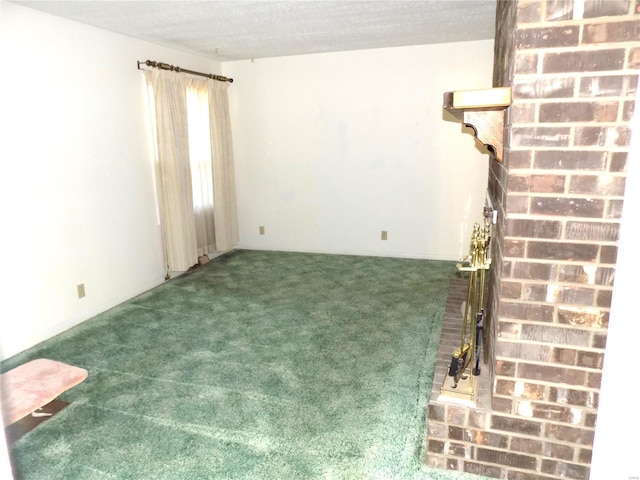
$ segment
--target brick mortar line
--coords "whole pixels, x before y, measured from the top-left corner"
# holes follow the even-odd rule
[[[563,151],[568,153],[582,151],[586,152],[619,153],[627,153],[629,150],[629,146],[600,146],[596,147],[583,145],[573,145],[562,147],[544,146],[536,146],[508,147],[510,151],[514,152],[521,151],[529,151],[533,152],[546,151],[553,151],[558,152]]]
[[[510,447],[503,448],[479,443],[474,443],[468,440],[456,440],[448,438],[439,437],[429,439],[445,442],[453,442],[459,445],[478,446],[484,448],[501,451],[507,453],[524,454],[541,458],[564,461],[571,463],[582,463],[565,459],[561,460],[556,457],[549,457],[541,453],[537,453],[533,454],[516,450],[509,450]],[[489,433],[496,433],[500,435],[507,436],[510,440],[514,438],[526,440],[537,440],[543,443],[553,444],[552,445],[568,447],[576,449],[576,447],[592,450],[592,446],[573,443],[555,439],[550,441],[544,438],[517,434],[511,434],[514,432],[492,431]],[[489,430],[480,429],[471,427],[471,429],[486,432]],[[443,455],[435,452],[429,452],[438,455]],[[466,429],[466,427],[451,426]],[[454,458],[462,458],[456,456]],[[481,462],[481,460],[475,460]]]
[[[544,477],[545,479],[560,480],[566,480],[570,478],[563,475],[558,475],[550,473],[546,473],[541,471],[542,467],[542,461],[537,470],[533,472],[538,476]],[[529,475],[533,474],[531,470],[527,470],[519,469],[516,467],[505,466],[506,470],[506,475],[505,480],[508,476],[510,471],[515,471],[519,473],[524,473]],[[552,458],[548,457],[547,459],[568,463],[576,463],[571,461],[564,461],[556,458]],[[586,464],[577,464],[578,466],[589,467],[591,465]]]
[[[498,301],[510,304],[522,304],[534,306],[539,305],[545,306],[570,308],[578,310],[590,309],[595,311],[591,313],[603,313],[610,312],[610,307],[602,307],[591,305],[583,305],[564,303],[560,304],[540,301],[502,298]],[[578,328],[583,331],[594,332],[600,332],[608,330],[604,327],[600,328],[587,327],[583,325],[575,326],[553,322],[514,318],[497,312],[500,320],[509,320],[528,325],[537,326],[547,326],[551,325],[574,329]]]
[[[551,198],[555,197],[568,198],[568,197],[588,200],[592,199],[603,200],[623,200],[625,195],[613,195],[599,194],[597,195],[585,193],[572,193],[559,192],[555,193],[541,192],[508,192],[507,197],[538,197]],[[586,173],[583,171],[578,172],[574,170],[575,173],[573,177],[593,177],[602,176],[593,173]],[[542,213],[533,213],[530,215],[536,215],[540,217],[558,217],[555,215],[546,215]],[[613,171],[610,176],[618,178],[627,178],[627,175],[613,175]],[[573,218],[583,219],[592,217],[573,217],[563,217],[561,218],[575,219]],[[602,217],[593,217],[594,218],[598,218],[602,219]],[[523,215],[521,212],[519,215]]]
[[[593,199],[600,200],[623,200],[625,196],[611,195],[605,195],[601,194],[597,195],[591,195],[583,193],[554,193],[532,192],[509,192],[507,196],[512,198],[521,197],[561,198],[566,199],[573,198],[585,200],[589,200]],[[570,220],[580,220],[584,221],[592,219],[597,220],[607,220],[606,218],[600,217],[566,216],[537,213],[531,213],[527,214],[519,212],[513,212],[506,215],[526,215],[539,217],[539,220],[559,218]],[[575,175],[578,176],[597,176],[595,175]],[[627,177],[618,177],[622,179]],[[612,219],[614,222],[616,219]]]
[[[555,122],[540,122],[518,123],[513,123],[509,125],[512,128],[533,128],[537,127],[544,128],[557,128],[564,127],[570,129],[576,128],[597,127],[601,128],[618,127],[626,128],[630,123],[630,121],[625,121],[621,124],[616,121],[599,122],[591,120],[589,121],[577,121]],[[555,102],[560,104],[565,102]],[[593,104],[598,102],[589,102]],[[591,145],[584,145],[587,147]]]
[[[498,337],[497,341],[513,342],[517,341],[521,341],[530,345],[555,347],[580,351],[590,353],[604,353],[606,348],[588,347],[571,344],[561,344],[544,342],[542,341],[524,340],[518,337]],[[556,328],[561,326],[563,324],[544,324],[540,323],[534,324],[528,323],[524,323],[525,321],[514,319],[500,319],[500,321],[517,324],[523,324],[537,326],[550,326]],[[569,365],[562,363],[553,363],[549,362],[550,367],[551,366],[559,365],[564,367]],[[608,331],[604,328],[596,331],[595,333],[605,333]],[[517,359],[521,362],[527,362],[523,359]],[[573,330],[584,331],[573,328]],[[589,367],[581,367],[585,369]],[[598,371],[602,369],[594,369]]]
[[[495,374],[493,381],[495,385],[499,380],[513,382],[520,382],[538,385],[545,387],[563,388],[570,390],[574,390],[586,393],[600,393],[600,389],[586,385],[577,385],[566,383],[559,383],[548,380],[540,380],[535,378],[519,377],[515,376],[511,377],[505,375]],[[505,357],[501,357],[495,360],[507,361],[516,364],[521,364],[525,363],[529,365],[533,364],[538,366],[560,368],[569,370],[582,371],[586,373],[593,373],[598,374],[602,373],[602,369],[594,369],[587,371],[585,367],[577,368],[571,365],[567,365],[559,363],[546,363],[530,362],[526,360],[516,359]],[[509,395],[502,393],[498,393],[494,391],[492,395],[503,397],[532,400],[527,397],[518,397],[514,395]],[[587,408],[592,408],[585,405],[577,405]],[[562,403],[550,401],[553,403],[557,403],[560,405]],[[601,353],[599,352],[588,352],[591,353]]]
[[[533,105],[564,105],[586,103],[593,103],[597,104],[608,103],[616,103],[634,102],[635,92],[625,97],[562,97],[540,98],[528,98],[516,99],[511,102],[511,106],[518,105],[524,106]],[[599,125],[608,123],[614,125],[618,125],[621,123],[627,123],[627,119],[621,122],[614,121],[604,122],[599,122],[596,120],[583,121],[590,124],[595,123]],[[549,125],[549,122],[530,122],[528,123],[517,123],[511,125]],[[584,122],[556,122],[551,125],[572,123],[571,125]],[[595,100],[596,98],[603,101]]]
[[[547,280],[529,279],[515,276],[503,275],[501,279],[503,281],[511,283],[521,283],[542,282],[546,285],[553,285],[562,284],[564,287],[566,282],[558,282],[551,280]],[[574,266],[583,266],[579,264],[573,263],[566,265],[553,262],[543,261],[545,262],[528,261],[532,259],[523,259],[520,263],[530,263],[542,265]],[[516,299],[504,297],[500,297],[500,301],[510,301],[519,302],[521,299]],[[606,266],[610,264],[598,264],[594,266],[613,270],[614,267]],[[597,307],[592,307],[605,311],[610,311],[610,307],[604,307],[601,306]],[[594,285],[594,288],[601,288],[607,290],[614,287],[607,288],[605,285]],[[579,285],[591,286],[588,284],[570,283],[569,286],[581,286]],[[532,300],[523,300],[525,302],[535,302]],[[561,306],[570,305],[568,304],[561,304]],[[557,305],[555,302],[553,305]]]
[[[506,436],[512,438],[516,438],[526,440],[537,440],[543,442],[552,443],[559,446],[563,446],[573,448],[579,447],[580,448],[592,449],[592,446],[552,439],[549,442],[546,437],[523,434],[516,432],[469,427],[465,427],[457,425],[450,425],[451,426],[466,429],[478,430],[484,432]],[[454,440],[447,437],[438,437],[430,436],[429,439],[447,442],[454,442],[458,444],[467,444],[470,446],[481,446],[485,448],[489,448],[498,450],[509,453],[516,453],[519,451],[501,449],[500,447],[492,447],[489,445],[475,443],[465,440]],[[529,454],[533,456],[543,457],[543,454]],[[448,424],[444,422],[434,422],[447,426]],[[543,458],[554,459],[553,457],[545,457]]]
[[[553,286],[575,288],[589,289],[591,290],[612,292],[614,290],[612,286],[589,284],[574,282],[557,282],[550,280],[527,279],[515,278],[503,279],[503,280],[511,283],[519,283],[524,285],[543,286]],[[514,303],[532,305],[546,305],[555,306],[559,304],[557,302],[550,302],[546,300],[535,300],[523,298],[513,298],[510,297],[501,299],[508,303]],[[560,304],[562,306],[566,305],[590,308],[596,308],[600,311],[610,311],[610,307],[603,307],[590,305],[566,304]]]
[[[525,237],[505,236],[503,240],[517,241],[515,240],[528,241],[538,241],[551,244],[560,243],[569,243],[577,245],[592,245],[594,244],[608,246],[615,246],[618,242],[615,240],[602,240],[598,239],[580,240],[573,238],[568,238],[564,235],[560,238]],[[620,224],[620,220],[616,219],[608,222],[598,222],[588,217],[581,217],[581,220],[569,220],[565,221],[557,220],[558,223],[562,223],[562,225],[567,225],[567,222],[578,223],[590,223],[606,225],[616,225]],[[536,222],[547,221],[553,221],[553,218],[561,218],[559,217],[552,217],[545,220],[540,219],[532,220]],[[526,220],[526,218],[513,219],[516,220]],[[504,257],[507,258],[514,258],[512,257]]]
[[[579,386],[559,387],[558,384],[544,383],[544,381],[525,381],[522,379],[515,379],[512,377],[496,376],[495,381],[501,380],[503,381],[515,383],[519,381],[526,383],[538,385],[546,387],[552,386],[559,389],[572,390],[590,394],[592,393],[599,394],[601,390],[591,387]],[[499,393],[494,393],[494,395],[499,397],[524,401],[530,401],[552,405],[557,405],[580,408],[594,411],[589,413],[596,413],[599,407],[592,407],[585,405],[578,405],[574,404],[542,399],[537,399]]]
[[[503,360],[508,361],[514,364],[524,364],[542,367],[549,367],[571,371],[600,374],[602,373],[602,369],[555,363],[539,361],[519,359],[514,359],[507,357],[497,357],[495,361]],[[542,380],[517,375],[515,372],[513,377],[508,377],[494,373],[494,382],[499,378],[504,379],[510,378],[511,379],[527,380],[531,383],[536,383],[540,384],[562,386],[559,388],[565,388],[582,387],[582,384],[577,384],[546,382]],[[588,352],[592,354],[596,352]]]
[[[498,375],[496,374],[494,381],[500,380],[515,381],[524,381],[527,383],[533,383],[544,386],[559,388],[563,388],[588,392],[598,393],[601,391],[599,390],[579,385],[560,384],[541,380],[522,378],[524,377],[509,377]],[[491,411],[494,414],[500,413],[502,415],[513,415],[504,413]],[[539,421],[543,422],[550,421],[544,419],[538,419]],[[593,429],[593,427],[584,426],[583,428]],[[494,393],[495,397],[500,394]],[[522,419],[527,417],[517,417]],[[516,399],[520,397],[512,397]],[[595,412],[587,412],[591,414]]]
[[[518,48],[516,55],[521,54],[527,55],[534,54],[542,56],[566,53],[570,54],[575,53],[605,52],[609,50],[624,50],[628,51],[640,46],[640,42],[636,40],[629,40],[622,42],[600,43],[578,43],[574,45],[568,45],[543,47],[539,46],[528,48]],[[562,72],[539,72],[544,75],[553,73],[557,74]],[[523,74],[515,73],[516,77]],[[608,71],[619,71],[617,70],[605,70]],[[528,73],[525,75],[532,75]]]
[[[523,397],[519,397],[495,393],[494,396],[501,398],[533,403],[540,404],[547,406],[560,406],[568,408],[574,408],[582,410],[588,413],[597,413],[598,407],[592,407],[584,405],[578,405],[566,403],[556,402],[548,400],[539,400]],[[584,425],[565,422],[560,422],[564,425],[579,428],[591,428]],[[548,419],[541,419],[537,417],[529,417],[523,416],[518,418],[531,419],[535,419],[549,421]]]
[[[566,169],[540,169],[532,167],[530,168],[511,168],[508,175],[527,175],[534,176],[532,175],[543,176],[553,175],[560,176],[592,176],[599,177],[605,175],[609,175],[618,178],[626,178],[627,176],[626,171],[610,171],[605,169],[601,170],[592,170],[582,169],[578,170]],[[536,193],[534,192],[509,192],[512,193]]]
[[[550,221],[563,224],[576,220],[564,220],[567,218],[580,218],[579,223],[591,223],[616,225],[621,223],[619,219],[615,218],[589,217],[561,217],[563,220],[549,220],[551,215],[512,213],[507,220],[530,220],[535,222]],[[505,235],[503,239],[514,238],[519,238],[537,240],[562,240],[562,239],[543,237],[533,237],[523,236]],[[545,194],[545,198],[550,198],[559,197],[563,199],[571,198],[575,198],[574,194]],[[529,192],[519,196],[538,197],[541,195],[536,192]],[[597,200],[607,200],[618,201],[619,197],[602,197]],[[578,242],[591,242],[588,240],[575,240]],[[593,195],[585,199],[594,199]],[[555,218],[559,217],[551,216]]]
[[[498,321],[508,321],[511,323],[518,323],[523,325],[540,326],[549,326],[557,328],[563,328],[590,333],[602,333],[607,332],[607,327],[597,328],[589,327],[587,328],[583,327],[581,328],[574,326],[552,322],[538,322],[530,320],[513,318],[504,316],[500,316]],[[533,342],[542,343],[546,345],[563,346],[568,346],[564,344],[556,344],[545,342],[530,340]],[[592,347],[580,347],[580,349],[585,348],[594,348]],[[539,303],[531,303],[536,305]],[[574,349],[577,346],[573,345]],[[523,301],[518,303],[524,303]]]
[[[621,176],[626,178],[627,174],[626,170],[609,170],[612,160],[617,156],[625,155],[625,161],[629,151],[612,151],[588,150],[587,148],[586,152],[602,154],[604,158],[599,158],[598,161],[603,161],[604,167],[582,167],[578,169],[559,166],[545,168],[533,166],[515,166],[508,171],[506,175],[517,174],[526,174],[531,175],[535,174],[544,175],[582,175],[587,176],[591,175],[595,176],[609,174],[616,176]],[[543,153],[555,154],[578,153],[575,149],[568,150],[568,149],[551,148],[544,151],[517,148],[519,149],[511,149],[511,152],[518,153],[531,153],[527,161],[537,162],[537,156]]]
[[[608,330],[607,327],[593,328],[594,327],[580,328],[565,324],[549,322],[539,322],[523,319],[518,319],[502,316],[498,319],[498,323],[503,322],[521,325],[525,325],[535,327],[543,327],[562,328],[573,331],[597,334],[606,334]],[[524,342],[537,345],[541,345],[557,347],[563,347],[576,350],[593,351],[593,353],[604,352],[606,348],[589,347],[571,344],[565,344],[546,342],[538,340],[530,340],[522,339],[519,337],[498,337],[496,341],[506,340],[504,341],[520,340]]]
[[[490,450],[502,453],[512,453],[516,455],[520,455],[534,457],[537,459],[543,459],[556,461],[560,461],[566,463],[570,463],[582,466],[589,464],[574,460],[563,459],[548,456],[543,453],[533,453],[517,450],[504,450],[503,448],[486,445],[471,443],[467,441],[462,441],[458,443],[468,444],[471,446],[478,446],[487,450]],[[531,471],[519,467],[504,465],[507,468],[523,471],[530,473]],[[486,463],[480,460],[470,459],[482,463]],[[561,445],[565,447],[570,445]],[[488,464],[492,466],[497,464]],[[458,458],[465,458],[463,457],[455,457]]]
[[[616,121],[598,122],[594,120],[584,120],[582,121],[547,122],[529,122],[513,123],[509,125],[512,128],[531,128],[535,127],[550,128],[559,128],[563,126],[569,129],[577,128],[598,127],[604,128],[611,127],[619,127],[626,128],[630,121],[625,121],[622,125]],[[566,103],[564,102],[556,102],[559,104]],[[589,102],[592,103],[599,103],[597,102]]]
[[[554,239],[523,237],[509,237],[504,240],[509,240],[527,242],[542,242],[546,244],[568,244],[588,246],[588,245],[603,246],[617,246],[617,241],[587,240],[577,240],[569,238]],[[520,258],[531,258],[535,259],[535,257],[522,257],[504,256],[503,260],[509,259],[511,261]],[[583,220],[583,222],[588,222],[588,220]],[[563,261],[570,262],[569,260],[565,260]],[[595,266],[599,264],[594,264]],[[559,263],[559,261],[555,263]]]
[[[506,451],[500,448],[488,446],[484,449],[495,451],[501,453],[511,453],[517,455],[521,455],[535,458],[536,460],[540,460],[540,462],[536,462],[538,465],[537,473],[542,466],[542,460],[550,460],[573,464],[579,466],[589,466],[591,463],[584,463],[577,460],[559,459],[561,458],[547,456],[543,454],[532,453],[515,450],[510,450]],[[502,464],[488,464],[480,460],[472,459],[468,459],[465,457],[461,457],[451,454],[447,454],[454,458],[458,458],[493,466],[501,466],[505,468],[521,472],[525,472],[530,474],[533,470],[528,470],[514,466]],[[477,444],[471,444],[470,446],[479,445]],[[562,476],[558,478],[567,478]]]
[[[583,261],[578,261],[562,260],[564,261],[543,258],[541,259],[524,258],[514,257],[509,258],[514,259],[521,263],[529,263],[550,265],[567,266],[583,266],[583,265],[600,267],[598,266],[605,266],[607,269],[606,265],[615,265],[613,264],[608,264],[598,263],[594,264],[593,262],[585,260]],[[514,278],[512,277],[508,277],[503,275],[503,278]]]
[[[503,256],[502,260],[512,262],[529,261],[537,263],[564,266],[571,266],[575,265],[579,266],[590,262],[584,261],[558,260],[549,260],[541,258],[539,259],[528,257],[509,257]],[[609,268],[615,268],[617,264],[613,263],[599,262],[601,263],[591,263],[591,265],[604,267]],[[512,278],[506,275],[502,277],[507,279]],[[607,244],[607,247],[616,245],[611,245]]]
[[[546,54],[598,52],[612,50],[628,50],[640,46],[640,41],[636,40],[628,40],[626,41],[619,41],[607,43],[579,43],[572,45],[554,46],[542,47],[538,46],[529,48],[518,48],[516,54],[532,54],[532,53],[545,55]],[[553,73],[562,73],[560,72],[540,72],[544,74]],[[524,75],[515,73],[515,76]]]
[[[524,455],[537,458],[564,462],[579,465],[590,465],[587,463],[583,463],[574,460],[562,459],[555,457],[550,457],[542,453],[534,453],[522,452],[518,450],[512,450],[494,446],[471,442],[467,440],[456,440],[438,437],[433,439],[447,443],[454,443],[460,446],[478,447],[503,453],[512,453],[518,455]],[[591,446],[560,441],[553,441],[549,442],[543,438],[539,437],[534,437],[523,435],[510,435],[511,432],[507,432],[510,440],[514,438],[529,440],[534,439],[547,443],[551,443],[555,445],[569,447],[578,450],[577,447],[593,450]],[[492,466],[501,466],[526,471],[517,467],[498,464],[487,463],[481,460],[477,460],[472,458],[461,457],[453,454],[429,452],[435,455],[442,455],[452,457],[450,458],[464,459]],[[504,435],[503,431],[491,431],[491,433],[496,433]],[[532,470],[526,470],[529,474]]]
[[[540,424],[546,424],[551,423],[557,426],[563,426],[582,430],[595,431],[595,427],[590,426],[582,423],[578,424],[543,418],[522,416],[516,413],[499,412],[489,408],[487,409],[475,409],[479,412],[490,416],[507,417],[512,420],[518,420],[533,421]],[[489,428],[479,427],[466,423],[462,425],[451,422],[447,420],[439,420],[428,419],[431,424],[444,424],[448,427],[455,427],[480,431],[488,431],[513,434],[530,438],[542,439],[549,442],[573,444],[573,442],[551,438],[541,437],[537,434],[530,434],[488,427]],[[586,415],[597,415],[597,407],[584,406],[547,401],[543,402],[538,401],[538,403],[543,403],[550,406],[556,405],[580,410]],[[498,394],[494,394],[501,399],[509,400],[530,401],[530,399]],[[449,406],[459,406],[454,404],[440,403],[436,405]],[[599,393],[596,392],[581,390],[585,393]],[[579,444],[586,448],[592,448],[592,446]],[[499,378],[504,380],[504,377]]]
[[[538,300],[531,300],[524,298],[504,298],[499,300],[506,305],[544,306],[551,307],[570,308],[581,311],[581,313],[590,313],[595,314],[611,312],[611,307],[606,307],[590,305],[580,305],[573,303],[561,303]],[[549,322],[513,318],[518,322],[531,322],[531,325],[545,325],[554,324],[554,322]],[[511,283],[519,283],[529,285],[529,283],[519,278],[507,278],[503,281]],[[613,292],[613,288],[603,287],[590,288],[597,293],[604,292]],[[507,320],[512,318],[505,314],[500,315],[500,320]],[[555,286],[556,284],[551,281],[545,280],[547,286]],[[564,286],[575,287],[582,285],[577,283]],[[584,312],[585,309],[593,310],[590,312]],[[600,331],[600,329],[596,329],[593,331]],[[565,325],[563,322],[558,325]]]
[[[608,241],[594,240],[588,241],[584,240],[564,239],[553,240],[549,239],[535,239],[531,238],[525,239],[517,236],[514,240],[518,239],[523,241],[528,240],[532,242],[535,241],[543,241],[549,244],[555,243],[560,244],[572,244],[585,246],[591,245],[609,247],[617,246],[617,241]],[[518,257],[504,255],[502,259],[512,261],[524,258],[528,258],[534,260],[537,258],[528,256]],[[586,261],[559,260],[554,263],[559,264],[563,262],[569,262],[569,264],[573,264],[578,263],[582,264]],[[595,266],[600,264],[594,263]]]
[[[612,15],[608,16],[583,18],[579,19],[553,20],[551,25],[549,20],[545,19],[538,22],[516,22],[517,31],[518,30],[540,29],[544,27],[548,28],[559,27],[595,25],[607,23],[625,23],[631,21],[640,22],[637,14],[633,13],[634,8],[630,8],[630,13],[619,15]],[[618,20],[620,19],[627,19],[625,20]]]
[[[511,436],[516,436],[517,438],[541,440],[546,441],[547,439],[556,443],[561,443],[566,446],[592,448],[592,445],[584,445],[584,444],[554,439],[549,439],[544,435],[542,431],[537,435],[511,431],[507,430],[500,430],[490,427],[487,429],[475,429],[487,432]],[[554,421],[547,419],[541,419],[533,417],[529,417],[517,416],[513,414],[499,414],[500,417],[507,417],[510,419],[537,423],[541,426],[552,425],[562,427],[564,427],[591,432],[595,432],[595,428]],[[499,415],[495,411],[492,415],[493,416]],[[474,428],[472,427],[465,427],[459,426],[462,428]],[[450,425],[454,427],[459,425]]]
[[[505,237],[505,239],[518,240],[543,241],[550,244],[563,244],[568,243],[580,245],[587,245],[610,246],[617,246],[617,241],[609,240],[611,241],[597,240],[581,240],[565,238],[561,239],[536,238],[526,237]],[[591,221],[591,217],[578,217],[578,220],[571,220],[569,221],[587,222]],[[521,257],[504,256],[502,260],[506,259],[521,258]],[[549,217],[552,218],[561,218],[559,217]]]
[[[559,78],[564,79],[580,79],[597,76],[630,76],[634,77],[638,76],[638,70],[633,68],[622,67],[624,68],[613,70],[583,71],[567,72],[553,72],[525,73],[515,74],[511,87],[513,90],[513,83],[517,84],[518,80],[522,79],[526,80],[531,79],[543,81],[546,80]],[[519,100],[517,98],[513,100]]]
[[[613,291],[613,286],[609,285],[595,284],[555,280],[545,280],[537,278],[506,277],[502,279],[508,282],[515,282],[530,285],[535,285],[554,286],[574,288],[577,287],[587,289]],[[558,305],[558,302],[550,302],[546,300],[533,300],[525,298],[521,298],[505,297],[503,300],[510,303],[531,303],[537,305],[542,303],[554,305]],[[597,306],[598,310],[609,310],[610,307]],[[565,305],[576,305],[571,303]],[[579,265],[571,264],[574,266],[581,266]],[[560,303],[561,306],[566,304]]]
[[[605,348],[586,347],[570,348],[572,347],[565,344],[559,344],[556,346],[561,346],[566,349],[571,350],[577,350],[592,353],[605,353]],[[528,345],[549,346],[553,344],[550,344],[545,342],[535,341],[531,341],[519,339],[513,339],[509,340],[501,337],[500,340],[509,341],[512,343],[520,343]],[[571,367],[573,366],[558,362],[549,364],[553,366],[559,365]],[[511,357],[501,356],[496,355],[496,359],[501,358],[511,359]],[[533,361],[530,362],[524,359],[517,359],[521,361],[525,361],[528,363],[536,363]],[[603,369],[595,369],[594,370],[600,371]],[[584,368],[590,368],[588,367],[581,367]]]
[[[543,122],[528,124],[529,125],[536,125],[545,128],[574,128],[597,127],[602,128],[619,127],[626,128],[630,123],[629,119],[621,122],[613,121],[615,122],[600,122],[593,120],[588,122],[576,122],[572,121],[560,122]],[[528,126],[522,127],[519,123],[511,127],[516,128],[531,128]]]
[[[549,221],[549,215],[516,213],[510,213],[508,220],[520,220],[543,221]],[[592,223],[613,224],[619,224],[621,219],[617,219],[582,217],[562,217],[563,219],[568,218],[580,218],[582,222],[587,221]],[[525,196],[539,196],[538,192],[527,192],[516,196],[520,197]],[[541,239],[546,240],[546,238],[540,237],[514,237],[505,235],[503,239],[512,238],[522,238]],[[611,200],[616,201],[621,198],[616,197],[603,197],[597,199],[604,200]],[[567,194],[557,194],[556,196],[563,198],[567,198]],[[558,220],[552,220],[559,223],[565,223],[564,221]],[[575,194],[570,194],[573,199]],[[594,198],[592,195],[588,199]],[[596,177],[600,175],[592,175]]]
[[[504,148],[512,152],[527,151],[537,152],[540,151],[567,152],[583,151],[588,152],[626,153],[630,150],[628,145],[624,146],[601,147],[599,146],[595,147],[590,145],[552,146],[510,146],[508,145]],[[538,124],[528,124],[524,127],[528,128]]]
[[[577,350],[592,353],[605,353],[605,348],[600,349],[593,347],[584,347],[576,345],[550,343],[539,341],[524,341],[528,344],[532,345],[558,347],[566,349]],[[549,363],[539,362],[549,366],[570,367],[582,370],[587,369],[590,367],[576,367],[558,363]],[[498,340],[502,339],[506,341],[521,340],[520,338],[504,337],[500,337]],[[590,369],[588,373],[601,372],[603,369]],[[537,362],[518,359],[522,363],[535,363]],[[522,323],[521,321],[515,320],[511,320],[510,323]],[[603,329],[598,332],[603,334],[607,329]],[[559,324],[550,324],[554,327],[559,327]],[[534,381],[540,383],[545,381],[539,380]],[[545,324],[531,324],[534,325],[547,325]]]
[[[528,104],[563,104],[561,105],[577,103],[610,103],[622,101],[635,101],[635,91],[625,96],[591,96],[555,97],[533,98],[525,97],[512,99],[512,102],[510,106]],[[542,124],[546,124],[543,121]]]
[[[473,462],[474,463],[489,467],[497,468],[501,470],[506,474],[507,472],[506,470],[507,466],[496,464],[489,463],[474,459],[469,459],[462,457],[455,456],[447,453],[437,453],[429,452],[431,456],[439,458],[445,461],[451,459]],[[532,470],[517,470],[531,475]],[[461,470],[458,470],[459,472],[468,473],[465,469]],[[506,479],[508,477],[499,477],[502,479]],[[508,468],[514,468],[513,466]],[[561,478],[560,476],[556,478]]]
[[[577,345],[569,344],[551,343],[538,340],[528,340],[519,338],[505,337],[499,337],[496,342],[503,341],[513,343],[522,343],[528,345],[555,347],[570,350],[574,350],[587,353],[601,354],[605,352],[605,348],[589,347],[584,347]],[[520,358],[507,357],[506,355],[496,355],[495,360],[517,360],[513,363],[523,363],[550,366],[558,366],[564,368],[569,368],[577,370],[583,370],[589,372],[601,372],[602,368],[571,365],[563,363],[539,360],[531,360]],[[541,326],[549,326],[556,329],[563,328],[561,324],[523,323],[527,321],[513,320],[504,320],[500,320],[522,325]],[[585,331],[574,327],[568,327],[573,331],[583,332]],[[606,329],[598,330],[597,333],[605,333]]]
[[[512,358],[510,357],[500,356],[495,359],[496,361],[500,360],[515,363],[540,364],[542,366],[547,366],[561,368],[565,368],[573,370],[585,371],[587,373],[601,373],[602,369],[586,367],[579,367],[562,363],[553,363],[550,361],[546,362]],[[565,349],[576,350],[581,352],[598,354],[600,353],[604,353],[605,349],[596,349],[593,347],[582,347],[574,345],[562,344],[554,344],[535,341],[537,342],[527,342],[531,345],[557,347]],[[544,380],[534,379],[529,379],[530,383],[553,384],[553,382],[545,382]],[[506,378],[519,378],[523,379],[526,377],[508,377],[505,375],[501,375],[495,374],[494,380],[498,378],[498,376]],[[517,340],[514,338],[508,338],[504,341]],[[576,385],[581,388],[591,388],[589,387]]]

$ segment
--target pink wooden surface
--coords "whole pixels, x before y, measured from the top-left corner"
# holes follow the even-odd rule
[[[66,390],[84,381],[88,375],[87,370],[48,359],[37,359],[15,368],[0,376],[0,391],[2,399],[2,415],[5,426],[13,423],[53,400]]]

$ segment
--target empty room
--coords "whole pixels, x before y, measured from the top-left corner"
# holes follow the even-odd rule
[[[640,62],[640,0],[207,1],[4,1],[0,3],[0,104],[3,207],[6,269],[0,337],[1,401],[5,434],[0,452],[1,478],[32,479],[128,478],[133,479],[624,479],[640,477],[633,434],[640,426],[631,406],[635,396],[633,351],[640,334],[632,289],[638,239],[633,220],[640,215],[640,124],[635,110]]]

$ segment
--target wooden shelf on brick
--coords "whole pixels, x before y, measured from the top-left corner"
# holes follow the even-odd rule
[[[445,92],[443,102],[443,108],[462,121],[464,125],[473,129],[476,137],[490,152],[497,161],[501,162],[503,157],[503,140],[504,112],[511,102],[511,87],[502,87],[489,89]]]

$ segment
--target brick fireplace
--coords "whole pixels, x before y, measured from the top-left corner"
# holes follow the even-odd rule
[[[624,195],[626,163],[630,137],[629,122],[633,113],[640,66],[640,0],[518,0],[497,2],[494,87],[511,86],[512,104],[505,112],[503,163],[490,161],[488,194],[499,215],[494,230],[487,311],[490,322],[490,363],[483,368],[480,398],[475,409],[441,401],[433,393],[428,409],[427,464],[509,480],[588,479],[597,413],[602,367],[616,263],[618,233]],[[434,386],[435,393],[446,368],[438,364]],[[445,318],[443,341],[451,334]]]

